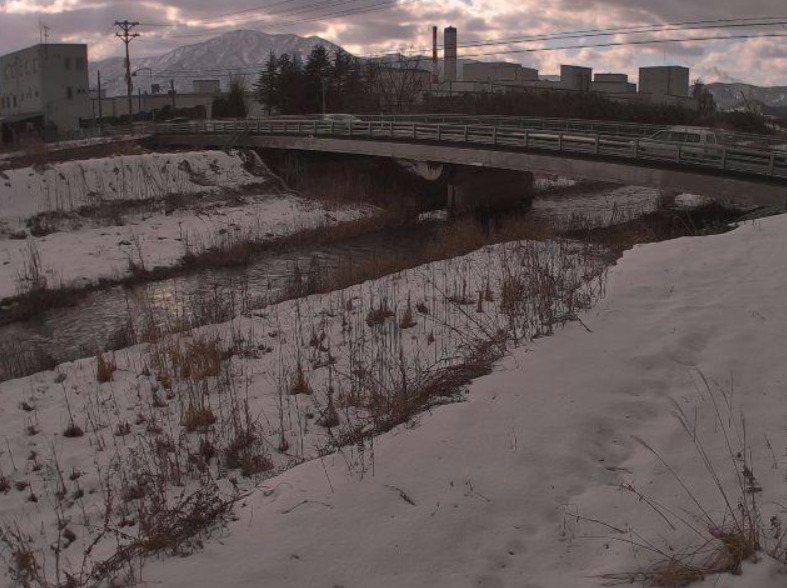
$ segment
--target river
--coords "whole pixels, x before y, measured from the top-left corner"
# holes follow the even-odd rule
[[[438,213],[426,221],[412,224],[401,230],[389,230],[323,246],[299,246],[283,252],[261,254],[249,267],[200,271],[176,278],[145,283],[129,288],[120,286],[86,293],[76,305],[53,309],[31,320],[0,327],[0,342],[5,360],[0,360],[0,381],[24,371],[95,354],[100,350],[125,346],[143,333],[159,325],[194,319],[203,324],[225,319],[243,309],[264,306],[267,301],[280,299],[291,286],[295,266],[304,271],[317,265],[320,274],[348,261],[362,262],[382,255],[415,258],[424,247],[438,237],[445,224]],[[540,222],[564,225],[580,220],[587,226],[599,226],[623,222],[655,208],[657,191],[645,188],[629,187],[586,191],[565,181],[543,179],[537,185],[542,191],[526,214]],[[183,316],[197,312],[198,317]]]

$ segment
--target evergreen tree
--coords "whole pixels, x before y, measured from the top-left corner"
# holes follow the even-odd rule
[[[328,51],[321,45],[316,45],[312,49],[308,57],[304,68],[305,84],[304,91],[305,89],[304,101],[305,111],[312,112],[321,111],[323,106],[323,96],[327,99],[327,94],[331,87],[331,83],[333,78],[333,68]]]
[[[256,99],[259,103],[265,106],[268,115],[271,115],[272,111],[280,106],[277,102],[279,96],[279,68],[277,59],[274,53],[271,52],[257,81],[254,86],[254,90]]]
[[[303,87],[303,74],[300,64],[292,59],[289,55],[285,53],[278,57],[277,61],[278,75],[278,83],[276,87],[275,102],[278,107],[281,114],[296,114],[302,112],[302,100],[301,96]]]

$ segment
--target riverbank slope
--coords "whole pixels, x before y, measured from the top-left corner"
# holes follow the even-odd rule
[[[604,574],[622,574],[624,579],[656,574],[658,563],[732,530],[733,517],[743,521],[738,505],[756,499],[763,531],[757,564],[743,563],[743,575],[708,579],[708,586],[784,586],[784,567],[762,552],[778,548],[787,498],[784,403],[787,368],[782,356],[787,317],[783,302],[787,273],[783,253],[787,247],[787,216],[748,223],[727,234],[682,239],[634,248],[612,269],[604,301],[554,335],[517,348],[491,375],[475,380],[465,403],[448,405],[375,440],[372,467],[350,473],[341,453],[309,462],[266,482],[243,502],[227,534],[187,560],[156,561],[144,571],[146,581],[169,586],[415,586],[525,586],[535,588],[602,585]],[[730,504],[697,453],[701,445]],[[675,413],[685,415],[688,432]],[[636,492],[650,497],[650,507]]]

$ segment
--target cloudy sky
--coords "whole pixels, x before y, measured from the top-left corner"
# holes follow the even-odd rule
[[[254,28],[268,32],[321,36],[360,56],[391,50],[414,50],[430,46],[430,25],[446,26],[452,24],[459,29],[460,44],[483,40],[518,40],[526,36],[671,23],[768,19],[772,26],[670,30],[625,35],[587,36],[559,40],[495,44],[460,48],[460,56],[483,60],[516,61],[539,69],[542,74],[557,74],[561,63],[587,65],[598,71],[621,71],[635,75],[639,65],[681,64],[692,68],[692,77],[710,81],[744,81],[761,85],[787,85],[787,2],[781,0],[223,0],[0,0],[0,55],[39,42],[42,24],[48,27],[51,42],[88,42],[92,61],[122,53],[122,43],[114,37],[113,21],[126,19],[143,23],[136,29],[142,36],[132,44],[134,56],[161,54],[180,45],[197,43],[234,28]],[[692,41],[528,52],[532,49],[666,39],[756,34],[783,35],[745,39],[727,39],[708,42]]]

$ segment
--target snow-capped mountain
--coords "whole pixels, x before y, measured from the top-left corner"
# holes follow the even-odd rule
[[[787,87],[762,87],[741,83],[712,83],[707,86],[720,109],[725,110],[744,106],[748,103],[758,103],[767,109],[782,109],[787,108]]]
[[[253,82],[271,52],[277,55],[287,53],[305,58],[315,45],[322,45],[332,53],[340,49],[337,45],[316,36],[306,38],[291,34],[270,34],[253,30],[236,30],[200,43],[180,47],[161,56],[134,59],[132,50],[131,71],[137,71],[134,81],[135,94],[138,87],[148,92],[150,83],[159,84],[163,93],[170,89],[170,80],[174,81],[176,91],[180,93],[192,92],[194,79],[219,79],[224,90],[228,87],[230,74],[239,72],[229,68],[242,68],[241,72],[246,74],[247,82]],[[101,71],[102,87],[108,96],[121,95],[126,93],[124,58],[110,58],[90,65],[91,83],[95,83],[96,71]]]

